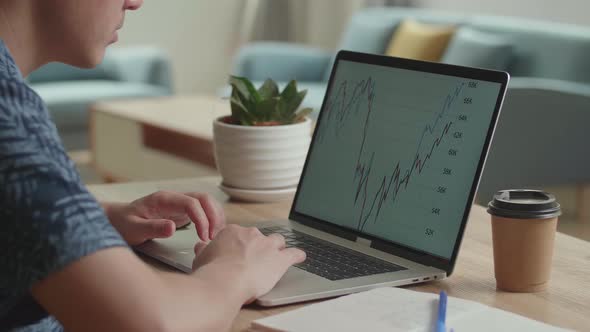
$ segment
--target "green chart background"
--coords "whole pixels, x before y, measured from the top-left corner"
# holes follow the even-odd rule
[[[350,102],[355,84],[370,77],[374,83],[374,98],[364,147],[361,154],[361,144],[368,111],[368,97],[366,93],[353,105],[345,117],[336,117],[335,108],[326,107],[322,110],[321,119],[300,189],[295,208],[298,212],[353,229],[358,229],[359,217],[367,215],[384,178],[388,184],[395,166],[399,163],[403,174],[413,163],[417,151],[423,157],[430,151],[435,139],[441,136],[445,124],[453,122],[448,133],[434,151],[420,174],[415,170],[407,186],[401,188],[396,197],[392,188],[377,217],[376,205],[364,227],[364,232],[445,258],[450,258],[459,228],[501,86],[501,84],[345,61],[340,61],[326,105],[337,105],[336,92],[344,81],[348,82],[345,101]],[[368,166],[370,158],[374,156],[371,172],[367,183],[366,206],[362,212],[363,193],[354,203],[358,184],[355,173],[359,156]],[[419,142],[426,126],[434,126],[448,96],[453,95],[458,88],[460,92],[431,133],[426,133],[418,151]],[[444,168],[452,169],[451,175],[443,175]],[[448,155],[450,149],[458,150],[455,156]],[[469,87],[469,82],[477,82],[477,88]],[[459,121],[459,115],[467,116],[467,121]],[[447,189],[444,193],[437,192],[440,186]],[[471,104],[464,103],[465,98],[471,98]],[[456,132],[462,133],[462,137],[454,138]],[[432,209],[439,209],[439,214],[434,214]]]

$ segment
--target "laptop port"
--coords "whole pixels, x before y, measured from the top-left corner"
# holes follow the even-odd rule
[[[418,279],[413,279],[412,282],[417,282],[420,280]]]
[[[430,280],[430,277],[425,277],[427,278],[423,278],[423,282],[424,281]]]

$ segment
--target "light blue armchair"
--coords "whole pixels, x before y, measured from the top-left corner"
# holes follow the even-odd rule
[[[93,69],[81,69],[58,63],[51,63],[30,74],[27,79],[30,85],[43,99],[47,104],[52,118],[55,122],[63,142],[67,149],[83,149],[88,147],[88,108],[94,101],[120,98],[143,97],[150,97],[168,95],[172,93],[171,72],[170,63],[167,57],[161,50],[151,47],[111,48],[106,53],[103,63]]]
[[[478,194],[478,201],[485,204],[496,190],[511,187],[536,187],[590,182],[590,156],[586,143],[590,138],[590,132],[587,128],[590,121],[590,28],[525,19],[452,13],[419,9],[390,7],[361,10],[353,16],[345,31],[339,48],[370,53],[383,54],[397,25],[404,19],[411,18],[425,23],[457,25],[458,29],[441,61],[461,65],[506,70],[512,75],[506,99]],[[319,110],[335,53],[288,43],[254,43],[244,47],[235,59],[234,73],[260,82],[268,77],[282,81],[297,79],[301,87],[309,90],[305,105]]]

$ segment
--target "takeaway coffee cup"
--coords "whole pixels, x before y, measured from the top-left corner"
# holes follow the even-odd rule
[[[488,205],[488,211],[491,215],[495,274],[497,289],[514,292],[538,292],[546,289],[550,276],[554,245],[554,241],[558,217],[561,213],[560,205],[553,195],[542,191],[532,190],[504,190],[496,193]]]

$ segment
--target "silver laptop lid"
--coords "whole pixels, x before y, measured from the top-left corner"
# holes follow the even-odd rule
[[[442,269],[451,274],[501,106],[509,77],[508,73],[343,51],[337,57],[289,219],[353,240],[360,236],[372,241],[372,247]]]

